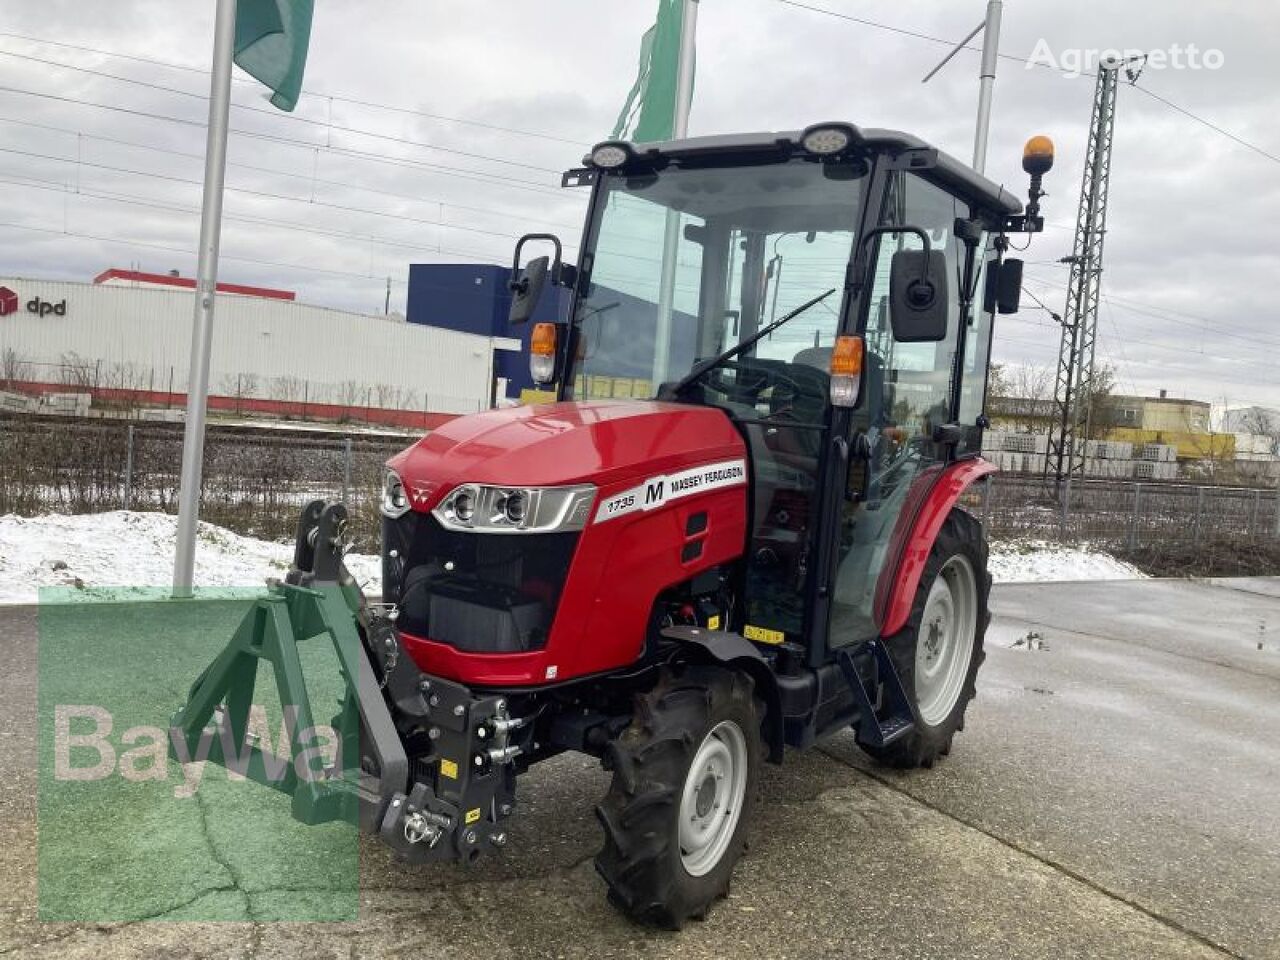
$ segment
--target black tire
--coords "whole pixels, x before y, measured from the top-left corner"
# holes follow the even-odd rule
[[[860,746],[882,764],[898,768],[932,767],[939,757],[950,753],[955,734],[963,729],[966,709],[976,693],[976,675],[985,657],[984,638],[990,620],[989,599],[991,580],[987,567],[988,549],[981,523],[970,514],[955,508],[945,520],[933,547],[917,589],[909,619],[901,631],[886,640],[886,646],[908,696],[917,708],[916,656],[926,604],[935,580],[951,558],[960,555],[968,559],[975,576],[976,597],[974,635],[972,653],[958,698],[948,714],[933,725],[919,721],[911,733],[886,747]]]
[[[613,773],[611,786],[596,812],[604,831],[604,844],[594,863],[608,886],[610,901],[640,923],[678,930],[688,918],[703,919],[714,901],[727,895],[732,871],[744,850],[747,828],[755,806],[762,754],[760,724],[764,709],[754,696],[752,678],[741,672],[712,666],[692,665],[665,670],[654,689],[638,698],[632,723],[610,744],[604,763]],[[679,837],[681,800],[690,767],[707,736],[727,720],[737,725],[745,738],[746,786],[738,819],[727,845],[708,872],[696,877],[686,869]]]

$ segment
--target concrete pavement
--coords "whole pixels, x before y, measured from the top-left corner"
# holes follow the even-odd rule
[[[191,905],[164,914],[171,922],[46,924],[35,918],[35,614],[29,608],[0,609],[0,903],[0,953],[18,957],[141,956],[690,957],[1280,957],[1280,745],[1280,581],[1144,582],[999,586],[978,697],[951,756],[935,770],[902,774],[870,765],[846,734],[767,773],[752,844],[726,903],[678,935],[632,927],[608,906],[590,861],[599,841],[591,807],[605,788],[605,775],[585,758],[565,757],[536,769],[520,784],[522,807],[506,854],[472,869],[404,868],[373,842],[360,846],[360,919],[350,923],[176,922]],[[288,879],[244,887],[238,877],[237,811],[209,801],[191,841],[208,885],[193,892],[202,906],[225,901],[226,916],[266,916]],[[1020,641],[1033,631],[1041,638],[1030,651]]]

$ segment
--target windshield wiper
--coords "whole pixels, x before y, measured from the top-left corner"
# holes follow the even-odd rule
[[[835,293],[837,288],[832,288],[813,298],[757,331],[756,333],[719,354],[695,365],[689,373],[664,393],[670,395],[675,395],[697,380],[707,372],[725,361],[739,354],[792,319],[798,316]]]

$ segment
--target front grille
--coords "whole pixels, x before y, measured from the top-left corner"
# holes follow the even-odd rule
[[[398,604],[398,628],[410,634],[478,653],[517,652],[540,649],[547,641],[579,533],[494,534],[446,530],[430,515],[411,512],[397,519],[384,518],[383,601]]]

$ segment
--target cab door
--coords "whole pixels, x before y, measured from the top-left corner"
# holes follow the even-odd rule
[[[818,487],[823,475],[830,428],[830,356],[839,328],[842,287],[856,225],[851,222],[846,230],[810,231],[733,231],[729,239],[733,253],[728,270],[734,294],[729,297],[724,342],[739,341],[829,289],[835,292],[761,341],[730,364],[715,382],[728,385],[732,399],[718,398],[745,434],[751,460],[752,496],[744,582],[744,636],[763,643],[802,642],[806,635],[806,602],[815,561],[815,535],[820,528]]]
[[[960,332],[960,297],[966,254],[965,243],[955,235],[955,219],[968,216],[968,205],[917,174],[898,170],[890,174],[880,224],[920,226],[929,236],[931,248],[946,253],[949,300],[946,337],[940,342],[908,343],[896,339],[890,319],[890,267],[894,252],[922,247],[919,238],[911,234],[881,235],[873,260],[873,277],[864,317],[865,354],[863,400],[855,413],[851,463],[838,521],[840,525],[832,599],[829,646],[841,646],[865,640],[878,634],[877,606],[895,572],[897,554],[921,502],[955,452],[955,444],[938,442],[934,430],[955,420],[963,365],[956,364]]]

